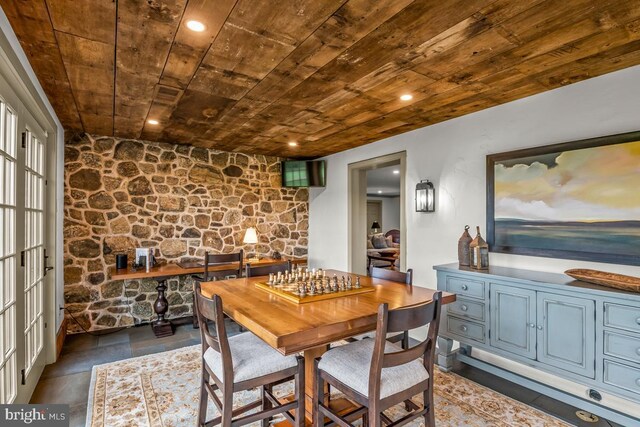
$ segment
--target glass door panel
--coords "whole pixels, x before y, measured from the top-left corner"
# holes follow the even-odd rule
[[[0,403],[4,404],[14,402],[17,392],[17,364],[16,341],[17,332],[15,291],[17,287],[16,278],[17,259],[16,238],[16,192],[17,187],[16,176],[17,150],[17,121],[16,116],[13,112],[4,102],[0,101],[0,229],[2,233],[2,238],[0,242],[0,279],[2,286],[0,293]]]
[[[44,172],[44,145],[31,131],[27,130],[24,137],[25,145],[25,184],[24,223],[25,243],[23,255],[24,263],[25,347],[25,378],[28,378],[31,369],[43,348],[44,323],[43,308],[44,256],[44,188],[45,183]]]

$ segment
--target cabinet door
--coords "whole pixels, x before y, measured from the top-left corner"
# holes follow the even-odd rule
[[[540,362],[568,371],[594,379],[595,367],[595,301],[581,298],[539,292],[537,297],[538,339],[537,357]]]
[[[536,295],[534,291],[491,283],[490,288],[490,317],[491,321],[490,334],[490,342],[491,346],[534,360],[536,356],[535,342],[536,338]]]

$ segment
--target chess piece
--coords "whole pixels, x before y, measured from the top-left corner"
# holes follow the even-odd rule
[[[303,298],[306,296],[306,288],[304,284],[302,284],[299,289],[299,295],[302,299]]]
[[[358,276],[356,276],[355,288],[357,289],[361,288],[360,277]]]
[[[312,280],[310,283],[310,288],[309,295],[315,295],[316,293],[316,285],[315,281]]]
[[[350,276],[347,277],[346,289],[349,290],[352,288],[352,277]]]

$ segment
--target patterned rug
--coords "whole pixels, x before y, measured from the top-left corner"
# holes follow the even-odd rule
[[[194,426],[199,401],[200,345],[176,350],[94,366],[92,373],[87,412],[87,426],[96,427],[151,427]],[[548,427],[569,425],[536,409],[507,397],[452,373],[443,373],[436,370],[434,393],[437,425],[456,427],[462,426],[475,427],[497,426],[502,427]],[[257,390],[234,394],[234,408],[257,398]],[[386,412],[393,420],[405,414],[402,404]],[[285,384],[275,391],[276,396],[284,396],[291,393],[293,384]],[[208,419],[218,412],[210,401],[208,412]],[[417,420],[407,426],[416,427],[424,424]]]

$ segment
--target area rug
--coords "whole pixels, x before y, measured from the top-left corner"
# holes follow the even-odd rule
[[[118,427],[122,426],[141,427],[174,427],[195,425],[199,399],[200,355],[200,345],[94,366],[89,393],[86,425],[93,427]],[[436,370],[434,392],[437,426],[466,427],[552,427],[569,425],[536,409],[507,397],[452,373],[443,373]],[[257,398],[258,390],[236,393],[234,400],[234,408]],[[293,384],[284,384],[274,391],[278,397],[291,394]],[[405,414],[402,404],[386,412],[393,420]],[[209,419],[218,413],[210,401],[208,412]],[[414,427],[424,425],[420,420],[406,425]]]

